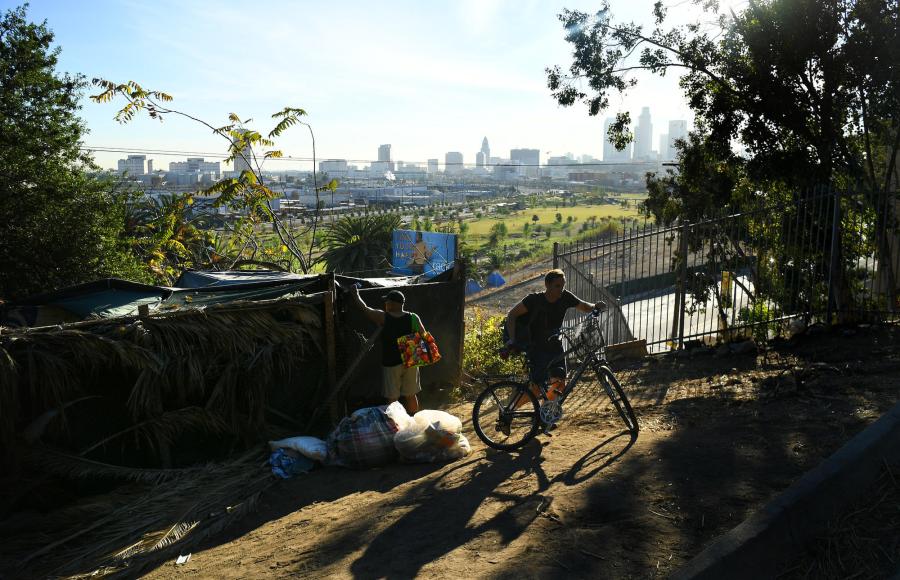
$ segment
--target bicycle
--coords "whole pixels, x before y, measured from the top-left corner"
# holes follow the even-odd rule
[[[540,402],[527,381],[520,381],[508,376],[499,381],[489,385],[480,393],[475,402],[472,416],[474,429],[479,438],[487,445],[495,449],[508,451],[522,447],[537,435],[540,429],[545,433],[554,428],[563,416],[562,405],[588,369],[593,370],[604,390],[630,432],[636,437],[639,430],[638,422],[630,403],[606,360],[605,343],[599,324],[599,310],[594,309],[575,331],[562,329],[548,340],[564,337],[570,347],[551,361],[548,368],[572,354],[579,362],[561,393],[555,398],[548,397],[549,379],[538,386]]]

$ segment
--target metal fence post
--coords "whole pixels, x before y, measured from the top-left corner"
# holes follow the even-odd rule
[[[684,324],[686,300],[687,261],[688,257],[688,232],[689,224],[685,223],[682,231],[680,243],[681,264],[680,281],[680,297],[679,304],[680,306],[678,326],[679,330],[678,337],[678,350],[684,349]]]
[[[840,267],[840,253],[842,229],[841,226],[841,191],[838,189],[833,192],[833,200],[834,206],[832,220],[832,236],[830,252],[830,264],[828,280],[828,297],[827,304],[826,325],[831,327],[832,319],[837,300],[837,294],[840,290],[835,286],[841,284],[840,276],[836,274]]]
[[[553,242],[553,269],[559,269],[559,242]]]

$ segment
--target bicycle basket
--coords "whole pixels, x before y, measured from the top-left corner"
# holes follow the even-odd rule
[[[601,329],[596,318],[589,317],[579,324],[576,330],[573,342],[573,354],[579,360],[585,360],[593,354],[602,352],[606,345]]]

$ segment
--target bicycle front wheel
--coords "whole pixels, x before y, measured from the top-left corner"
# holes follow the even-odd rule
[[[620,384],[610,369],[604,368],[599,374],[600,381],[610,399],[629,431],[636,435],[639,430],[638,422],[634,412]]]
[[[473,427],[479,438],[487,445],[495,449],[507,451],[516,449],[523,446],[537,434],[540,421],[538,401],[526,384],[513,382],[502,382],[488,386],[477,398],[473,408]]]

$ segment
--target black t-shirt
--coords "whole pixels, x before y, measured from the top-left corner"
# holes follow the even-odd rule
[[[390,367],[401,364],[402,360],[397,343],[397,338],[413,333],[412,313],[405,312],[400,316],[394,316],[386,311],[384,325],[381,335],[382,343],[382,365]]]
[[[552,303],[547,301],[545,292],[532,293],[525,297],[522,302],[528,310],[531,347],[535,349],[547,352],[561,352],[562,346],[558,339],[548,340],[550,336],[559,331],[561,327],[567,310],[578,305],[580,301],[575,295],[565,289],[559,299]]]

